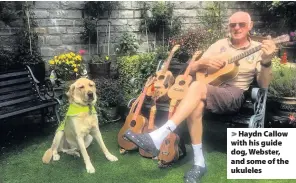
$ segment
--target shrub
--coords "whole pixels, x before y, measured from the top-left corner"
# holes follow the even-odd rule
[[[273,97],[296,97],[296,68],[295,66],[288,63],[284,64],[281,64],[280,61],[281,59],[277,57],[274,57],[272,61],[273,61],[273,65],[272,69],[273,73],[273,79],[270,84],[269,89],[269,94]]]
[[[155,73],[157,65],[157,61],[155,58],[155,53],[142,53],[144,54],[139,54],[131,56],[128,56],[118,57],[117,63],[118,67],[119,77],[119,83],[123,92],[124,100],[124,104],[127,104],[129,100],[135,97],[140,93],[143,86],[147,78],[154,73]]]

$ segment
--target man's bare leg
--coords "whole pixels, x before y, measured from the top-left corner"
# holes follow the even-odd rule
[[[141,148],[157,156],[158,151],[163,141],[167,136],[170,132],[175,130],[177,126],[181,124],[185,119],[189,117],[198,106],[206,99],[207,88],[205,84],[194,81],[190,86],[187,94],[184,98],[180,103],[171,119],[166,122],[163,126],[156,130],[148,134],[144,134],[138,135],[135,134],[129,130],[125,134],[126,138],[127,138],[136,144]]]
[[[190,86],[187,94],[184,98],[180,103],[171,119],[168,120],[162,127],[157,130],[154,131],[149,134],[153,140],[157,149],[159,149],[163,141],[171,131],[174,131],[178,125],[179,125],[191,115],[196,109],[206,98],[206,94],[207,90],[206,85],[199,82],[193,82]]]

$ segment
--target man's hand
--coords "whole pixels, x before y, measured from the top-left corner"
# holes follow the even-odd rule
[[[262,43],[261,47],[262,47],[261,49],[263,53],[262,56],[261,54],[262,59],[261,63],[264,64],[266,64],[270,62],[274,55],[274,54],[276,47],[276,46],[273,40],[272,41],[270,36],[268,36],[268,40],[263,40]]]
[[[223,60],[215,58],[216,59],[212,58],[203,58],[205,59],[201,59],[197,61],[192,64],[193,70],[197,71],[197,70],[205,68],[211,68],[215,70],[218,70],[225,66],[226,62]]]

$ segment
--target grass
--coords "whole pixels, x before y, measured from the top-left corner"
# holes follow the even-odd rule
[[[166,169],[159,169],[157,166],[157,161],[141,157],[138,152],[131,152],[122,156],[119,152],[117,144],[117,134],[122,125],[120,122],[119,124],[112,124],[101,127],[102,134],[107,147],[111,152],[120,159],[116,162],[109,162],[98,148],[97,144],[93,143],[88,150],[92,162],[96,170],[96,174],[87,174],[85,168],[82,158],[76,158],[62,153],[60,161],[52,162],[48,165],[44,165],[41,160],[44,152],[50,146],[53,136],[54,128],[46,127],[41,130],[25,129],[23,128],[19,130],[24,132],[22,137],[12,137],[13,140],[7,141],[2,138],[2,151],[0,159],[0,183],[38,183],[42,182],[51,183],[79,183],[83,182],[92,183],[157,183],[166,182],[179,183],[183,182],[183,174],[191,167],[192,152],[187,145],[188,152],[187,156],[179,161],[171,167]],[[296,181],[282,180],[227,180],[226,169],[226,158],[225,147],[226,142],[219,142],[216,140],[204,142],[205,156],[206,162],[208,166],[208,172],[203,179],[203,183],[287,183]],[[222,149],[216,144],[222,145]],[[34,135],[28,136],[25,134],[32,134]]]

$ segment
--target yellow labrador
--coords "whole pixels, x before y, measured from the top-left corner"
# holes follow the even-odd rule
[[[94,173],[95,169],[92,164],[89,156],[86,149],[91,143],[94,137],[100,146],[107,159],[111,161],[117,161],[118,159],[109,152],[105,145],[100,132],[98,124],[98,120],[96,112],[94,106],[97,100],[95,83],[87,78],[80,78],[73,83],[67,93],[69,100],[70,105],[66,115],[65,119],[58,129],[56,133],[51,147],[45,153],[42,159],[43,163],[49,163],[52,157],[54,161],[58,161],[60,158],[59,152],[63,152],[72,155],[80,157],[78,150],[80,150],[85,163],[87,172],[90,173]]]

